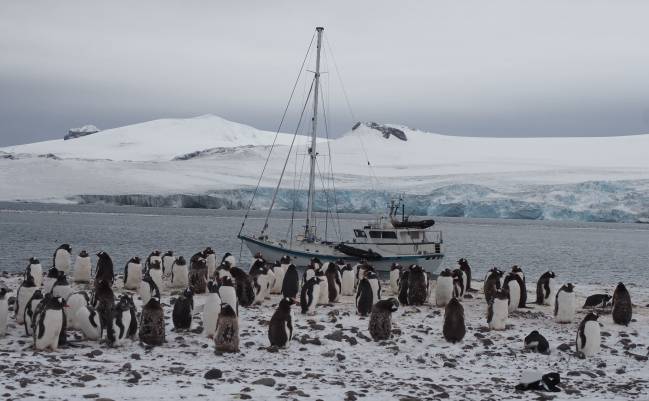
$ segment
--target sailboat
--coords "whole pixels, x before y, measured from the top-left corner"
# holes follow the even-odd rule
[[[283,170],[273,196],[271,205],[261,232],[256,234],[244,233],[245,224],[254,196],[250,203],[239,233],[238,237],[248,248],[253,255],[261,254],[266,261],[275,262],[286,256],[291,258],[292,263],[299,267],[308,266],[315,257],[322,262],[341,262],[355,264],[363,262],[370,263],[377,271],[389,271],[393,264],[408,266],[415,264],[422,266],[429,273],[435,275],[444,257],[442,232],[430,229],[434,224],[433,220],[414,220],[405,215],[405,205],[402,199],[390,203],[388,216],[380,216],[368,223],[353,229],[353,236],[352,240],[330,241],[318,237],[314,206],[316,187],[315,183],[318,154],[316,150],[317,144],[318,105],[320,84],[320,68],[323,27],[317,27],[316,61],[311,93],[313,106],[308,154],[309,160],[309,176],[306,214],[304,230],[289,241],[274,238],[266,232],[271,211],[284,174]],[[399,210],[401,210],[401,219],[399,219]]]

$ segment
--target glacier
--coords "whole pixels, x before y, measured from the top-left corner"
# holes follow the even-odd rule
[[[338,138],[318,141],[318,171],[321,176],[332,167],[336,178],[333,184],[326,179],[320,184],[315,209],[324,210],[336,203],[340,212],[380,213],[396,195],[405,198],[409,213],[429,216],[622,222],[649,222],[649,159],[645,154],[649,146],[649,135],[585,138],[500,138],[460,137],[432,134],[397,124],[357,123],[351,131]],[[276,134],[207,115],[188,119],[162,119],[104,131],[67,141],[57,140],[0,148],[0,200],[28,202],[99,203],[146,206],[242,209],[247,206]],[[308,137],[297,136],[275,207],[286,210],[305,208],[305,176],[302,172],[309,144]],[[267,209],[287,154],[293,135],[280,133],[254,203],[256,209]]]

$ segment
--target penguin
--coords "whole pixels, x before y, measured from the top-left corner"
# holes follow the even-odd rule
[[[218,316],[220,313],[222,301],[219,295],[219,285],[213,281],[209,281],[207,286],[208,288],[208,294],[205,300],[202,314],[203,332],[208,338],[213,339],[216,331],[216,327]],[[231,285],[231,296],[237,297],[235,292],[234,289]]]
[[[540,334],[537,330],[535,330],[525,337],[524,342],[524,347],[527,349],[531,349],[532,351],[544,354],[550,354],[549,348],[549,344],[546,338]]]
[[[465,280],[464,273],[460,269],[456,269],[452,271],[453,285],[453,296],[460,299],[464,296],[465,286]]]
[[[136,256],[130,259],[126,264],[124,268],[124,288],[128,290],[135,290],[139,288],[142,280],[142,266],[140,258]]]
[[[32,297],[34,293],[38,290],[34,282],[34,278],[32,275],[28,275],[23,281],[17,291],[16,299],[15,312],[15,319],[18,324],[24,324],[24,315],[25,309],[29,301]]]
[[[320,286],[320,279],[314,276],[307,281],[305,285],[302,286],[300,299],[300,303],[302,314],[314,315],[319,298]]]
[[[338,302],[342,291],[342,284],[340,272],[338,265],[334,263],[330,263],[325,272],[328,286],[328,301],[332,303]]]
[[[293,333],[293,329],[291,307],[294,303],[293,298],[283,297],[280,301],[277,309],[272,316],[269,325],[268,336],[271,346],[281,347],[284,348],[289,346]]]
[[[228,252],[226,252],[223,257],[221,261],[221,264],[225,263],[223,262],[228,262],[230,267],[235,267],[237,266],[235,257]]]
[[[112,338],[113,332],[112,322],[113,318],[113,310],[115,302],[115,296],[110,284],[108,281],[99,281],[95,283],[96,288],[91,301],[91,305],[98,312],[102,326],[105,330],[108,338]]]
[[[89,254],[83,249],[76,258],[74,263],[73,280],[76,283],[90,283],[91,280],[92,264]]]
[[[612,316],[614,323],[627,326],[631,322],[632,316],[632,305],[630,295],[624,284],[621,281],[617,286],[613,294],[612,309]]]
[[[54,297],[50,294],[47,294],[40,303],[33,317],[33,332],[34,348],[37,350],[44,350],[49,349],[56,352],[61,341],[61,337],[65,330],[65,316],[64,309],[65,301],[60,297]]]
[[[498,289],[488,305],[487,321],[490,330],[505,330],[508,317],[509,299],[507,291]]]
[[[218,289],[218,294],[221,300],[221,303],[230,305],[237,315],[239,313],[238,309],[239,303],[235,285],[231,277],[226,276],[221,279]]]
[[[399,263],[392,263],[391,267],[390,268],[390,277],[389,275],[390,288],[393,294],[398,295],[399,291],[399,278],[401,273],[402,267]]]
[[[429,278],[421,265],[414,264],[403,270],[401,280],[404,285],[400,291],[399,299],[403,301],[402,304],[411,305],[422,305],[428,300]]]
[[[54,267],[53,267],[48,270],[48,271],[46,276],[44,277],[43,282],[43,290],[45,294],[51,292],[53,287],[58,279],[59,275],[59,271]]]
[[[78,325],[76,321],[76,314],[78,310],[84,306],[88,305],[90,303],[90,299],[88,295],[85,291],[79,291],[71,294],[66,298],[66,302],[67,306],[66,310],[67,326],[72,329],[78,329]]]
[[[401,305],[410,305],[409,300],[409,288],[411,283],[409,282],[410,268],[406,269],[402,269],[399,281],[399,288],[398,299]],[[419,280],[413,281],[413,289],[419,281],[420,283],[422,279],[420,275]],[[427,288],[425,292],[425,297],[421,304],[425,303],[428,293]],[[420,297],[416,297],[415,301],[421,301]],[[427,280],[427,276],[424,275],[423,280]],[[421,295],[423,293],[419,292],[417,293]]]
[[[255,293],[252,280],[248,274],[239,267],[231,267],[230,272],[234,280],[235,288],[238,301],[240,306],[246,307],[250,306],[254,301],[255,297]]]
[[[171,267],[171,287],[176,288],[185,288],[189,286],[189,273],[187,263],[183,256],[179,256],[179,257],[175,259]]]
[[[79,329],[87,340],[96,341],[101,340],[103,329],[100,317],[96,310],[89,304],[78,309],[75,315],[75,321]]]
[[[594,295],[588,296],[582,308],[584,309],[591,308],[604,308],[608,306],[612,298],[609,294],[595,294]]]
[[[172,320],[176,331],[185,330],[190,330],[192,321],[194,305],[193,293],[191,289],[187,287],[180,296],[176,298],[172,312]]]
[[[445,308],[443,328],[443,334],[445,339],[449,342],[456,343],[462,340],[466,334],[466,330],[464,312],[464,308],[457,298],[453,297],[447,304]]]
[[[562,286],[557,292],[554,304],[554,311],[555,321],[558,323],[571,323],[575,317],[576,302],[573,284],[569,283]]]
[[[142,280],[140,284],[139,290],[139,294],[143,305],[146,305],[151,298],[154,297],[160,298],[160,291],[155,282],[147,273]]]
[[[274,285],[271,289],[271,294],[281,294],[284,278],[286,272],[290,263],[290,257],[284,255],[279,262],[275,264],[273,268],[275,277]]]
[[[516,385],[515,389],[518,391],[523,391],[530,390],[534,391],[557,392],[562,391],[557,386],[560,382],[560,375],[554,372],[546,374],[534,371],[527,371],[522,374],[520,382]]]
[[[299,291],[299,274],[295,265],[293,264],[289,264],[284,275],[281,293],[283,297],[295,299],[297,298]]]
[[[597,353],[600,349],[601,336],[600,329],[600,325],[598,321],[598,315],[590,311],[581,322],[578,328],[576,342],[576,347],[577,353],[581,353],[583,356],[588,357],[592,356]]]
[[[25,271],[25,279],[27,275],[33,276],[33,279],[36,286],[40,288],[43,283],[43,274],[42,267],[39,260],[32,257],[29,259],[29,263]]]
[[[122,345],[128,337],[129,329],[131,325],[131,312],[130,303],[127,295],[124,294],[114,306],[114,312],[112,318],[112,325],[111,336],[108,340],[108,345],[115,347]]]
[[[536,304],[541,305],[550,305],[553,300],[555,276],[555,273],[551,271],[546,271],[548,272],[543,273],[537,282],[536,299]]]
[[[203,257],[206,261],[208,278],[214,277],[213,276],[217,267],[217,263],[216,254],[214,250],[210,247],[206,247],[203,251]]]
[[[302,279],[302,286],[303,286],[312,278],[316,276],[316,271],[313,265],[311,264],[305,268]]]
[[[375,294],[366,274],[360,281],[357,287],[356,300],[355,304],[356,304],[357,313],[361,316],[367,316],[371,311],[374,304],[374,294]]]
[[[269,290],[270,283],[267,281],[267,277],[266,272],[268,270],[264,262],[260,259],[256,259],[253,263],[250,270],[249,274],[253,284],[254,292],[254,304],[261,305],[266,298],[266,294]]]
[[[222,278],[226,276],[231,277],[232,279],[232,275],[230,271],[231,267],[230,263],[226,261],[223,261],[217,268],[212,278],[216,281],[218,282]]]
[[[322,270],[323,263],[321,261],[318,257],[313,257],[312,259],[311,257],[310,265],[317,271]]]
[[[139,338],[142,343],[151,346],[161,346],[165,341],[165,327],[164,312],[159,297],[152,297],[143,307],[140,320],[139,333]]]
[[[524,273],[520,267],[516,265],[513,265],[511,271],[511,272],[516,274],[522,279],[519,282],[521,289],[519,301],[517,308],[526,308],[527,300],[527,290],[525,277]]]
[[[95,274],[95,283],[102,281],[108,282],[111,286],[114,282],[114,272],[113,263],[111,257],[105,251],[101,251],[96,254],[98,258]]]
[[[69,244],[61,244],[55,251],[53,255],[53,265],[57,270],[62,271],[66,274],[68,274],[70,270],[71,264],[71,252],[72,250]]]
[[[168,250],[163,254],[162,259],[162,277],[166,277],[170,276],[172,267],[176,259],[175,255],[174,257],[174,252],[170,250]]]
[[[155,283],[157,288],[161,291],[164,289],[164,284],[162,274],[162,268],[161,263],[156,259],[150,260],[146,273]]]
[[[453,296],[453,290],[454,288],[452,272],[448,269],[445,269],[438,275],[437,280],[437,284],[435,290],[435,301],[437,306],[446,306]]]
[[[59,275],[51,291],[54,297],[60,297],[64,299],[64,300],[68,298],[68,296],[72,294],[73,290],[68,282],[66,274],[62,271],[59,271]]]
[[[483,290],[485,295],[485,299],[488,303],[492,300],[495,295],[497,291],[501,289],[501,281],[500,281],[503,276],[503,272],[495,267],[490,269],[484,282],[484,286]]]
[[[369,324],[369,331],[372,339],[376,342],[390,339],[392,327],[391,326],[391,319],[392,313],[397,311],[399,306],[398,300],[394,298],[387,298],[389,299],[377,301],[372,308]]]
[[[223,304],[217,321],[216,333],[214,337],[215,349],[219,352],[239,352],[239,331],[238,316],[229,304]]]
[[[520,304],[520,300],[523,292],[525,292],[524,284],[520,276],[516,273],[510,271],[505,278],[503,288],[510,294],[509,312],[515,311],[519,308]]]
[[[145,261],[145,270],[148,271],[152,263],[157,262],[160,264],[160,268],[162,268],[162,260],[161,251],[160,251],[156,249],[150,253]]]
[[[320,270],[316,271],[316,276],[319,280],[319,293],[318,304],[325,305],[329,303],[329,286],[327,278],[324,271]]]
[[[201,253],[194,254],[190,259],[188,275],[189,286],[195,294],[204,294],[207,290],[208,273],[206,261],[203,257],[202,251]]]
[[[460,269],[465,275],[466,280],[465,281],[465,292],[477,292],[477,290],[472,288],[472,273],[471,268],[466,258],[462,258],[458,260],[458,264]]]
[[[370,270],[374,270],[373,269],[365,260],[360,260],[362,261],[358,264],[354,266],[355,276],[355,286],[357,287],[363,277],[365,277],[366,271]]]
[[[350,296],[354,295],[355,283],[355,275],[352,266],[349,264],[343,264],[339,269],[341,284],[340,294],[344,296]]]
[[[130,316],[130,324],[128,328],[127,335],[130,339],[134,340],[137,333],[138,327],[137,314],[137,310],[132,296],[127,294],[122,294],[119,299],[124,299],[128,302],[129,306]]]
[[[373,269],[367,271],[365,275],[370,284],[372,288],[373,294],[373,304],[381,300],[381,285],[377,273]]]
[[[7,330],[9,309],[8,308],[8,300],[7,293],[10,291],[4,287],[0,287],[0,337],[6,335]]]
[[[27,304],[25,308],[24,315],[24,322],[25,332],[27,336],[33,336],[33,327],[34,315],[40,303],[44,297],[41,290],[36,290]]]
[[[274,271],[272,267],[274,267],[267,264],[266,267],[265,276],[265,280],[267,284],[267,287],[264,293],[265,293],[265,299],[271,299],[271,291],[274,286],[276,281],[276,277]]]

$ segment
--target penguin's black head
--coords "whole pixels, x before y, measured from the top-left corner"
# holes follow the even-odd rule
[[[452,272],[447,268],[440,272],[439,276],[445,277],[449,277],[452,276]]]
[[[116,303],[115,307],[118,311],[122,311],[122,312],[130,310],[131,305],[130,304],[129,300],[122,297],[120,297],[118,302]]]
[[[395,312],[399,307],[399,303],[397,299],[392,297],[387,300],[391,303],[391,312]]]
[[[220,285],[223,286],[233,286],[233,282],[231,277],[229,276],[225,276],[220,279]]]
[[[156,293],[155,295],[151,297],[146,306],[149,307],[153,307],[157,308],[160,307],[160,297],[159,293]]]
[[[169,250],[165,252],[164,256],[173,256],[173,251],[171,250]]]
[[[391,268],[391,270],[401,270],[401,266],[397,263],[392,263]]]
[[[108,254],[104,251],[100,251],[95,255],[101,259],[108,259],[110,258]]]
[[[184,257],[183,256],[179,256],[176,260],[176,264],[181,265],[186,265],[186,261]]]
[[[50,278],[54,278],[54,279],[58,278],[59,274],[59,270],[54,267],[53,267],[48,270],[48,274],[47,277]]]
[[[617,285],[616,290],[614,290],[618,292],[622,291],[626,292],[627,290],[625,286],[622,282],[619,282]]]
[[[183,296],[187,298],[193,298],[194,293],[193,292],[191,289],[192,288],[188,288],[183,291]]]
[[[321,270],[317,270],[315,274],[318,277],[324,277],[326,273]]]
[[[584,321],[597,321],[599,317],[599,315],[593,312],[589,312],[584,318]]]
[[[51,304],[53,309],[62,309],[67,306],[65,300],[61,297],[54,297],[50,300],[50,304]]]
[[[230,270],[231,266],[229,262],[228,261],[224,261],[220,264],[219,269],[227,270]]]
[[[120,301],[124,300],[126,302],[130,305],[134,305],[133,297],[127,294],[123,294],[121,295],[120,296]]]
[[[142,263],[141,262],[141,258],[140,260],[139,256],[136,256],[131,259],[131,263],[138,264]]]
[[[149,266],[150,269],[161,269],[161,266],[160,261],[156,260],[155,260],[151,262]]]
[[[517,265],[513,265],[511,271],[514,273],[522,273],[522,269]]]
[[[507,290],[503,289],[498,289],[500,290],[497,290],[494,296],[496,298],[502,300],[509,299],[509,294]]]
[[[257,252],[254,256],[255,259],[263,259],[263,256],[261,252]]]
[[[565,286],[565,291],[568,292],[573,292],[574,288],[574,285],[571,283],[567,283]]]
[[[31,275],[26,275],[22,285],[26,287],[35,287],[34,277]]]
[[[448,302],[447,307],[447,308],[451,309],[458,308],[462,308],[460,301],[455,297],[452,297],[450,301]]]
[[[156,249],[151,252],[150,256],[159,256],[161,255],[161,251],[157,249]]]
[[[287,270],[296,270],[296,266],[293,264],[289,264],[289,267],[288,265]]]
[[[86,250],[82,250],[79,254],[79,256],[84,258],[89,256]]]
[[[287,297],[285,297],[280,300],[279,307],[280,309],[289,310],[291,305],[294,305],[295,301],[291,298]]]
[[[40,261],[37,259],[33,257],[32,256],[29,260],[29,264],[32,265],[40,264]]]
[[[59,271],[58,273],[57,282],[55,282],[59,285],[68,285],[66,273],[62,271]]]
[[[210,280],[207,284],[208,292],[211,293],[217,293],[218,291],[218,286],[214,281]]]
[[[548,272],[550,273],[550,277],[552,278],[556,278],[556,276],[554,272],[552,271]]]
[[[9,291],[8,289],[4,287],[0,287],[0,299],[4,299],[4,297],[8,292]]]
[[[221,312],[220,312],[223,316],[230,317],[234,317],[237,315],[236,314],[233,308],[227,303],[223,303],[221,306]]]
[[[281,266],[281,262],[279,261],[275,261],[273,266],[275,267],[279,267]]]
[[[73,251],[72,250],[71,246],[68,244],[63,244],[57,249],[63,249],[69,252]]]

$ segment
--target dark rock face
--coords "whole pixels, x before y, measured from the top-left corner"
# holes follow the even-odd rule
[[[352,130],[356,130],[359,126],[364,125],[370,128],[381,132],[384,138],[388,139],[391,135],[403,141],[407,141],[407,136],[403,131],[396,128],[391,127],[376,123],[377,122],[358,122],[353,126]]]
[[[89,135],[94,134],[100,131],[98,128],[92,125],[88,125],[78,128],[73,128],[69,130],[67,135],[64,136],[64,140],[68,140],[78,138]]]

